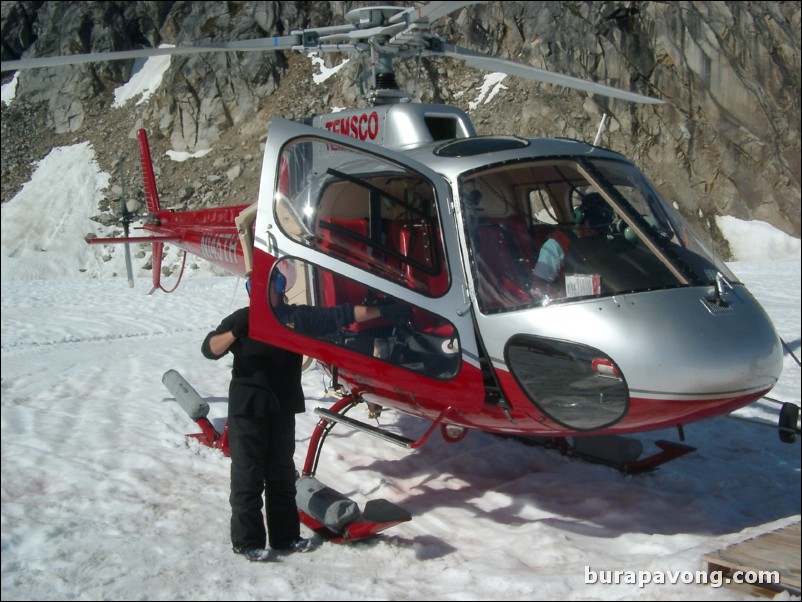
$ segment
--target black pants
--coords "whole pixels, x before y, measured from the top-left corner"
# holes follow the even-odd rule
[[[300,536],[300,521],[297,513],[296,500],[294,453],[295,447],[295,414],[272,414],[263,418],[229,417],[229,445],[231,461],[231,480],[230,503],[232,512],[231,521],[231,538],[234,549],[241,550],[264,548],[267,540],[271,548],[286,548]],[[267,534],[262,509],[262,495],[264,491],[266,499]]]

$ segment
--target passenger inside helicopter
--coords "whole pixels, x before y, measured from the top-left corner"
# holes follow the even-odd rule
[[[557,228],[553,229],[540,248],[536,264],[532,271],[532,279],[530,293],[535,300],[546,304],[553,298],[566,296],[566,284],[565,263],[573,240],[579,238],[590,238],[604,235],[612,232],[616,219],[615,213],[599,194],[594,192],[585,195],[580,203],[574,210],[574,222],[575,226],[571,235]],[[592,276],[589,280],[591,292],[598,294],[599,281],[595,285]],[[570,284],[577,285],[577,275],[568,278]]]

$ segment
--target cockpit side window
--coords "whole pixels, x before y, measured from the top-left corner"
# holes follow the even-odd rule
[[[289,183],[283,204],[278,204],[277,221],[284,232],[294,240],[426,295],[434,297],[443,296],[450,285],[440,224],[433,185],[420,174],[380,158],[342,147],[333,147],[319,140],[303,140],[291,142],[284,150],[282,165],[286,167],[286,173],[280,173],[279,191],[284,181]]]

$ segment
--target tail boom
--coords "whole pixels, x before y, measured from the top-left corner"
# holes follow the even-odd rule
[[[246,210],[250,208],[250,204],[236,205],[181,212],[161,208],[147,136],[143,128],[137,133],[148,217],[141,229],[153,234],[148,236],[98,237],[90,235],[84,239],[90,244],[152,243],[152,258],[153,292],[157,289],[165,290],[160,283],[165,243],[173,244],[186,252],[203,258],[238,276],[246,276],[250,270],[246,265],[242,234],[245,230],[250,233],[250,223],[238,225],[236,219]]]

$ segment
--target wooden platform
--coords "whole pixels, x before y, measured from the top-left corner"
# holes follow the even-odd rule
[[[800,521],[790,525],[755,537],[703,556],[703,560],[707,563],[708,574],[714,571],[721,571],[725,586],[755,595],[773,596],[782,591],[787,591],[793,595],[800,596],[800,567],[802,563],[800,553]],[[779,583],[737,583],[736,581],[755,581],[765,571],[775,571],[779,576]],[[763,580],[770,580],[764,574]]]

